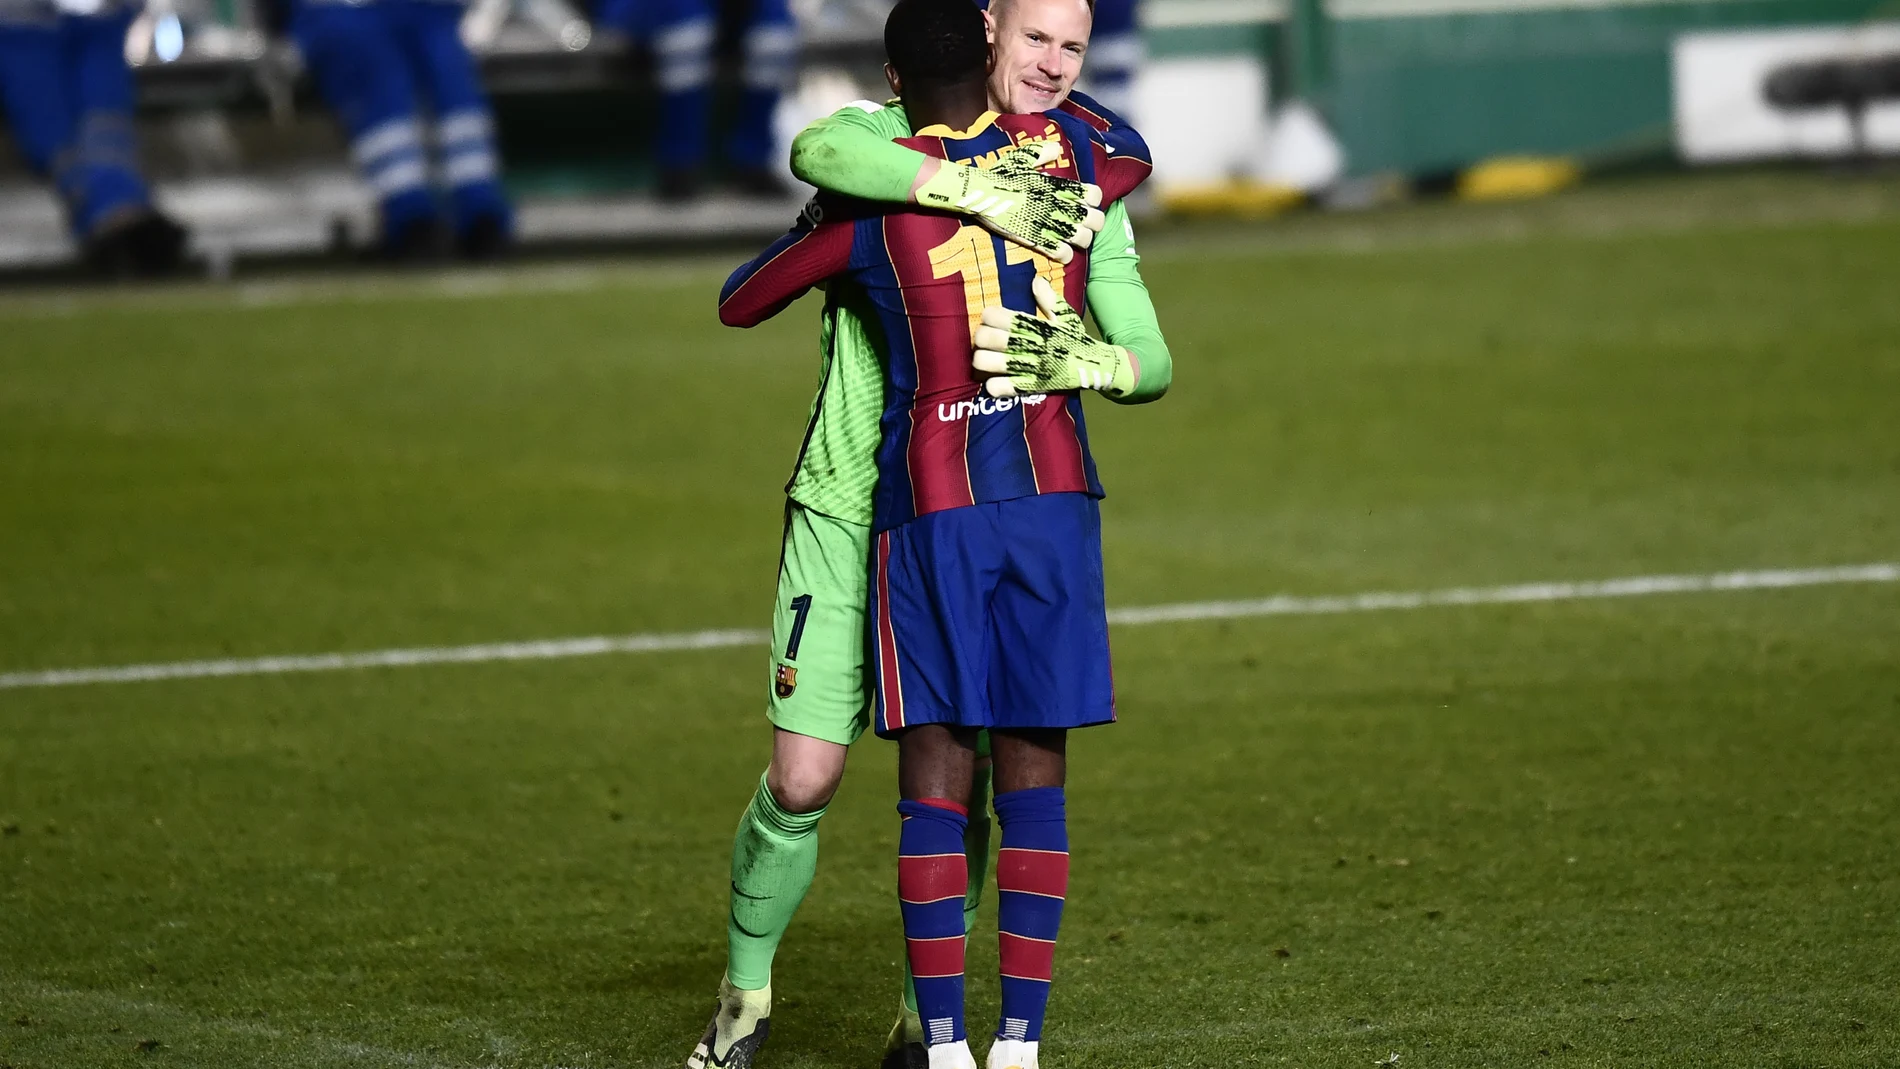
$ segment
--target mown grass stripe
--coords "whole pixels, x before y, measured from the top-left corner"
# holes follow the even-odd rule
[[[1696,575],[1654,575],[1596,581],[1556,582],[1414,591],[1372,592],[1339,596],[1276,596],[1262,599],[1182,603],[1110,610],[1110,623],[1125,626],[1192,621],[1279,616],[1322,615],[1445,607],[1599,599],[1682,593],[1760,590],[1840,584],[1900,582],[1900,563],[1879,563],[1852,566],[1727,572]],[[191,661],[0,673],[0,690],[446,664],[558,659],[613,654],[660,653],[764,645],[770,633],[756,628],[603,636],[444,647],[421,647],[358,652]]]

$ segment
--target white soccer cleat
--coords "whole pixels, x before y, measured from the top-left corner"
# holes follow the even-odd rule
[[[754,992],[734,988],[726,978],[722,978],[716,1011],[701,1040],[685,1063],[686,1069],[751,1069],[758,1052],[768,1036],[771,1007],[770,986]]]
[[[977,1069],[977,1064],[966,1040],[952,1043],[933,1045],[928,1048],[929,1064],[930,1069]]]
[[[986,1069],[1038,1069],[1038,1043],[1032,1041],[997,1039],[989,1051]]]

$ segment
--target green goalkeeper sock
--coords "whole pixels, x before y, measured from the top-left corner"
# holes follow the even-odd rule
[[[991,787],[991,768],[986,761],[978,767],[973,778],[969,820],[964,838],[968,873],[964,910],[966,936],[973,928],[985,883],[989,863],[992,822],[990,809]]]
[[[986,879],[989,860],[992,823],[990,814],[991,768],[985,763],[977,768],[973,780],[969,818],[964,838],[968,875],[964,907],[965,935],[973,929]],[[906,960],[903,997],[904,1012],[913,1015],[917,1013],[915,986]]]
[[[736,830],[731,866],[731,889],[728,928],[729,951],[727,975],[733,987],[742,990],[759,990],[769,985],[773,959],[781,938],[809,888],[815,873],[818,849],[817,825],[825,809],[804,813],[789,813],[777,803],[763,777]]]

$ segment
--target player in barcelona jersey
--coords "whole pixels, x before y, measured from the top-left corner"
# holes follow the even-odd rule
[[[864,638],[879,419],[885,395],[875,311],[860,288],[841,278],[828,288],[821,324],[821,380],[788,492],[768,688],[768,715],[774,727],[772,761],[740,820],[732,854],[727,966],[712,1019],[687,1066],[751,1067],[769,1029],[772,958],[815,873],[819,821],[843,774],[846,750],[869,721],[871,694]],[[1143,354],[1139,394],[1154,395],[1167,387],[1169,357],[1138,269],[1132,231],[1119,200],[1149,174],[1148,152],[1139,135],[1090,100],[1068,96],[1087,45],[1091,12],[1085,0],[1007,0],[992,7],[996,57],[989,81],[990,104],[999,111],[1060,110],[1088,124],[1109,151],[1097,177],[1106,197],[1107,229],[1082,184],[1037,169],[1042,154],[1032,144],[971,164],[956,164],[891,141],[912,133],[903,104],[859,102],[809,127],[798,139],[794,165],[811,182],[860,197],[943,208],[1062,261],[1096,238],[1086,267],[1088,307],[1108,341]],[[1003,358],[1019,363],[1011,382],[1024,393],[1073,385],[1086,356],[1121,355],[1075,331],[1050,339],[1037,319],[1007,347],[1039,351],[1026,371],[1022,351]],[[969,858],[964,919],[973,917],[990,854],[988,760],[978,759],[964,841]],[[891,1033],[885,1066],[918,1066],[926,1059],[914,991],[905,983],[905,1009]]]
[[[969,870],[966,840],[979,729],[993,730],[1002,846],[998,869],[1004,1008],[990,1066],[1035,1066],[1067,871],[1063,785],[1065,732],[1113,719],[1096,499],[1100,497],[1076,388],[1085,385],[1124,401],[1155,397],[1166,384],[1165,348],[1144,372],[1138,351],[1088,339],[1071,307],[1084,299],[1088,270],[1085,253],[1065,265],[1005,242],[947,212],[896,212],[821,196],[795,230],[733,276],[722,295],[722,319],[743,326],[773,314],[813,284],[837,275],[863,295],[873,342],[885,362],[887,393],[880,433],[871,588],[879,734],[899,738],[903,824],[899,884],[916,995],[931,1066],[973,1064],[963,1027],[962,974]],[[1090,124],[1069,115],[997,115],[986,110],[984,22],[963,0],[901,0],[886,29],[893,76],[917,133],[903,145],[960,165],[1039,145],[1037,161],[1052,172],[1085,182],[1098,176],[1112,155]]]

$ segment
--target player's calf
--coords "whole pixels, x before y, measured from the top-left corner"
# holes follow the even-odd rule
[[[968,814],[962,803],[935,797],[900,801],[901,827],[898,885],[909,962],[916,990],[919,1013],[929,1047],[963,1042],[966,1038],[964,1022],[964,974],[965,940],[962,906],[967,880],[967,868],[962,841]]]
[[[988,738],[978,735],[977,756],[968,802],[968,822],[963,839],[967,876],[963,909],[965,938],[973,928],[988,870],[991,835],[990,804],[991,767]],[[925,1031],[918,1009],[914,984],[907,963],[904,976],[904,993],[900,1015],[889,1033],[881,1069],[928,1069],[929,1063]]]
[[[1034,1069],[1053,975],[1053,961],[1068,884],[1069,861],[1064,792],[1059,784],[1000,792],[994,801],[1003,836],[997,863],[999,898],[999,966],[1002,994],[1001,1018],[989,1059],[989,1069]]]
[[[958,1064],[968,1056],[964,1015],[965,899],[969,874],[964,840],[968,825],[968,803],[975,758],[975,731],[936,723],[910,728],[900,737],[899,780],[901,789],[898,888],[909,964],[931,1065]]]
[[[688,1069],[749,1069],[769,1034],[771,968],[777,947],[814,877],[818,850],[817,828],[842,769],[842,746],[836,746],[836,761],[790,760],[784,745],[776,745],[773,764],[762,778],[736,828],[731,862],[728,925],[728,960],[713,1018],[686,1064]],[[779,731],[780,742],[801,737]],[[834,745],[804,738],[819,747]]]

